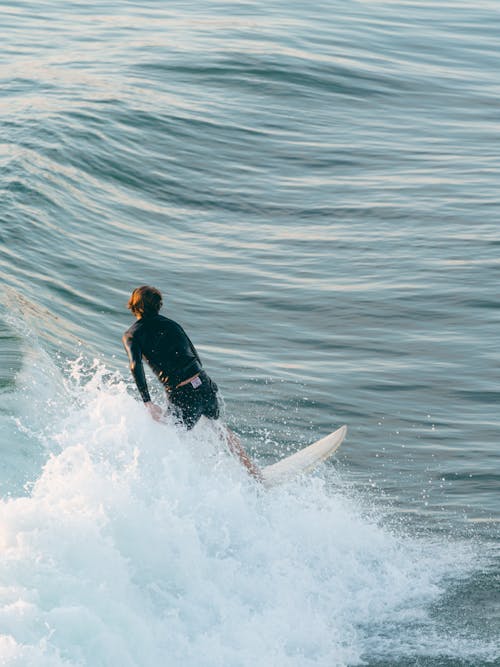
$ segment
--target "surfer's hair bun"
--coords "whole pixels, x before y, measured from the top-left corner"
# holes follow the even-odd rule
[[[162,305],[162,294],[157,288],[149,286],[142,286],[133,290],[133,291],[126,306],[131,310],[134,315],[139,315],[142,317],[156,315],[159,311]]]

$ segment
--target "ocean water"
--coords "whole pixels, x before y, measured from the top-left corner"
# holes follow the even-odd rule
[[[0,341],[0,664],[23,667],[313,667],[448,667],[500,665],[500,452],[499,388],[500,166],[500,5],[493,0],[379,0],[297,2],[192,1],[7,1],[0,4]],[[313,475],[265,493],[253,483],[221,443],[220,426],[201,422],[190,434],[150,420],[131,381],[120,338],[132,321],[125,305],[132,288],[151,283],[164,291],[165,312],[186,327],[224,398],[224,421],[238,432],[257,463],[270,463],[346,423],[349,433],[337,456]],[[166,404],[160,388],[150,378],[155,400]]]

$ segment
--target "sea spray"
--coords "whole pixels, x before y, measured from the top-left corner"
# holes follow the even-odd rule
[[[450,545],[393,534],[344,489],[340,476],[323,473],[265,492],[227,452],[219,428],[203,421],[190,433],[178,428],[168,414],[163,423],[154,422],[117,374],[109,373],[101,363],[85,364],[81,359],[60,372],[63,388],[43,397],[50,405],[48,422],[40,426],[44,413],[26,413],[20,421],[38,435],[46,459],[27,495],[1,500],[1,549],[0,582],[1,656],[8,665],[71,665],[156,667],[161,664],[204,667],[265,665],[295,667],[362,664],[365,653],[402,652],[415,623],[432,632],[429,606],[441,596],[447,581],[471,571],[473,554],[463,545]],[[34,383],[22,383],[27,406],[31,392],[40,397],[42,373],[33,373]],[[386,637],[385,627],[399,627],[400,645]]]

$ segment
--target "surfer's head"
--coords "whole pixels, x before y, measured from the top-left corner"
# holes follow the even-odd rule
[[[140,318],[158,314],[159,311],[162,306],[162,297],[161,293],[157,288],[149,286],[142,286],[134,289],[128,301],[127,306],[136,317]]]

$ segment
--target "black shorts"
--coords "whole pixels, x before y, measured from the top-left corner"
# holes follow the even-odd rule
[[[201,383],[196,387],[197,382],[186,384],[169,392],[169,398],[183,424],[189,429],[193,428],[202,416],[206,416],[210,419],[218,419],[220,412],[219,403],[217,393],[218,389],[216,384],[210,378],[205,371],[201,371],[198,377]]]

